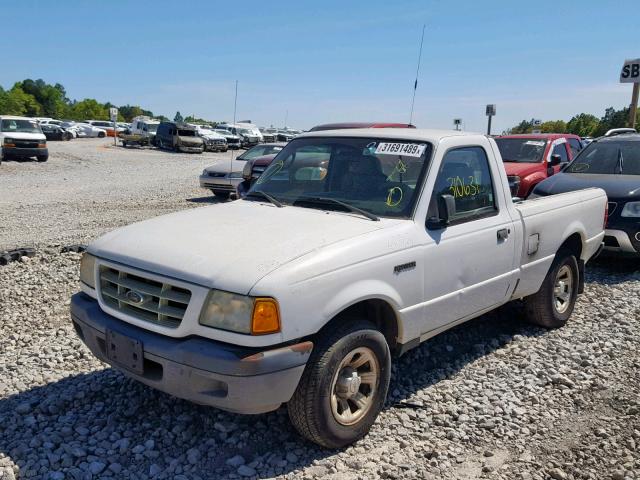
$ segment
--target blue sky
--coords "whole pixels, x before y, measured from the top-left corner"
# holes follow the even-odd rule
[[[261,125],[283,125],[288,110],[288,126],[306,128],[322,122],[367,120],[408,121],[422,23],[427,25],[413,122],[420,127],[452,128],[452,118],[461,117],[467,130],[485,130],[484,104],[497,103],[494,131],[500,131],[525,118],[566,119],[582,111],[601,115],[607,106],[622,107],[630,103],[631,85],[618,84],[619,70],[625,58],[640,58],[637,0],[621,1],[610,4],[588,0],[519,2],[487,1],[324,1],[320,2],[286,1],[181,2],[158,0],[153,2],[20,0],[2,5],[3,62],[0,71],[0,85],[8,89],[17,79],[36,78],[64,84],[70,98],[92,97],[117,104],[137,104],[173,118],[176,110],[215,120],[232,120],[234,81],[239,80],[238,119],[250,119]]]

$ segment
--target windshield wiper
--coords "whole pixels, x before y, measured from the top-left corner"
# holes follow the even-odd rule
[[[617,161],[616,170],[619,170],[615,173],[621,174],[623,173],[624,161],[622,153],[621,148],[618,148],[618,157]]]
[[[333,198],[325,197],[308,197],[299,197],[294,203],[294,205],[300,202],[304,203],[317,204],[331,204],[338,205],[352,212],[357,213],[373,221],[380,221],[379,217],[371,213],[347,203],[341,201]]]
[[[276,206],[276,207],[281,208],[284,206],[281,202],[272,196],[268,194],[263,191],[251,191],[244,196],[246,197],[259,197],[263,198],[267,200]]]

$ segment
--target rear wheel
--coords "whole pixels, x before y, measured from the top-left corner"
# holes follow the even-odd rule
[[[527,318],[533,324],[547,328],[558,328],[566,324],[574,308],[579,286],[579,273],[577,259],[571,252],[561,250],[557,255],[537,294],[525,298],[525,306]]]
[[[48,159],[48,155],[39,155],[36,157],[38,162],[46,162]]]
[[[106,136],[105,132],[99,132],[98,135],[99,138],[104,138]]]
[[[366,435],[377,417],[384,403],[389,385],[391,364],[389,347],[383,334],[367,320],[358,320],[338,328],[325,332],[318,340],[292,399],[288,403],[289,417],[299,433],[311,441],[328,448],[339,448],[352,443]]]

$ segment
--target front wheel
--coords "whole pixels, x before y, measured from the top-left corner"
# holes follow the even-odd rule
[[[527,320],[536,325],[547,328],[556,328],[564,326],[572,313],[576,302],[579,285],[579,270],[576,258],[572,253],[560,250],[538,292],[525,298],[525,307]]]
[[[288,405],[289,417],[300,434],[311,441],[328,448],[338,448],[351,444],[366,435],[376,419],[385,401],[390,379],[391,363],[389,347],[384,336],[376,327],[366,320],[359,320],[331,330],[320,336],[298,386]]]
[[[104,138],[106,136],[105,132],[99,132],[98,135],[99,138]]]
[[[48,155],[39,155],[36,157],[38,162],[46,162],[48,159]]]

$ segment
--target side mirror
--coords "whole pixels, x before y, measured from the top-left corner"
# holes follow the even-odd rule
[[[249,160],[247,160],[243,169],[243,180],[246,181],[251,181],[252,173],[253,162]]]
[[[551,155],[549,163],[550,166],[556,166],[561,164],[561,156],[557,154],[552,154],[554,155]]]
[[[455,215],[456,211],[455,200],[453,196],[449,194],[445,194],[438,197],[438,207],[439,217],[431,217],[427,220],[426,225],[428,229],[433,230],[442,229],[449,225],[450,221]]]

